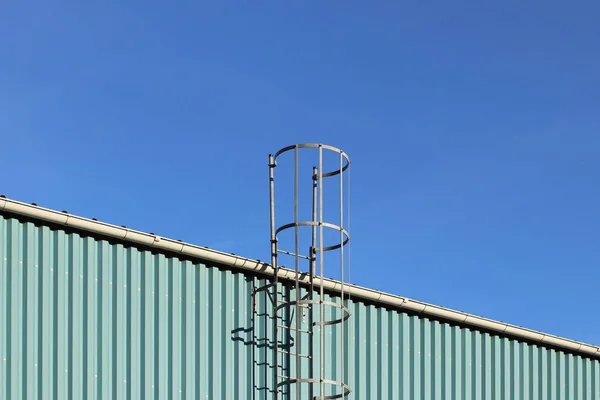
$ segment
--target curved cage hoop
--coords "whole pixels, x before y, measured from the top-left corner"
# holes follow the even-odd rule
[[[289,378],[282,381],[277,384],[277,388],[284,386],[295,385],[299,385],[303,383],[312,384],[323,384],[327,386],[340,387],[343,391],[342,393],[327,395],[321,395],[313,396],[311,400],[319,400],[336,399],[343,398],[349,395],[352,391],[350,387],[343,382],[326,379],[310,378]]]
[[[314,247],[314,251],[319,252],[323,251],[324,252],[335,250],[341,247],[346,245],[350,241],[350,237],[349,233],[343,228],[338,225],[326,222],[321,223],[312,221],[299,221],[286,224],[281,226],[276,229],[276,235],[283,231],[291,229],[297,227],[317,227],[322,226],[329,229],[335,230],[343,234],[343,241],[332,245],[322,247]],[[276,236],[277,243],[280,239]]]
[[[313,322],[312,326],[324,326],[337,324],[346,321],[351,316],[351,312],[348,308],[341,304],[329,301],[311,300],[300,300],[298,301],[294,300],[292,301],[286,302],[276,307],[276,313],[283,309],[293,306],[313,305],[317,305],[322,304],[326,306],[340,309],[344,315],[342,318],[331,320],[326,320],[315,322]]]
[[[303,144],[297,144],[285,147],[274,154],[273,159],[273,166],[277,166],[277,158],[281,155],[285,153],[293,150],[302,149],[320,149],[329,151],[335,153],[339,154],[345,160],[341,168],[327,172],[323,172],[321,175],[323,178],[338,175],[342,173],[348,169],[350,165],[350,160],[348,156],[345,152],[340,149],[333,146],[322,144],[305,143]]]

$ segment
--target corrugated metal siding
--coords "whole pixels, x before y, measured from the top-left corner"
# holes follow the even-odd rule
[[[5,218],[0,216],[0,399],[271,399],[273,394],[272,305],[266,291],[258,292],[254,303],[252,289],[267,285],[267,281],[138,249]],[[350,399],[600,399],[600,366],[598,361],[417,317],[356,302],[350,302],[351,316],[345,335],[349,343],[346,369],[347,381],[354,391]],[[332,378],[340,378],[340,347],[338,343],[327,350],[328,372]],[[308,338],[290,346],[304,353],[309,345]],[[292,288],[281,288],[281,293],[294,297]],[[301,366],[307,372],[308,362]],[[283,337],[283,346],[290,345]]]

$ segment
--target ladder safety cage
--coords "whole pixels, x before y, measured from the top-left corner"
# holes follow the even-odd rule
[[[350,159],[344,151],[330,145],[309,143],[288,146],[269,156],[271,252],[271,263],[274,269],[273,285],[274,345],[273,359],[275,386],[274,398],[283,400],[304,398],[313,399],[346,399],[352,391],[347,383],[348,373],[346,362],[347,347],[346,338],[346,324],[352,313],[345,305],[344,281],[350,270],[349,244],[350,240],[349,225],[349,175]],[[287,153],[293,153],[293,219],[289,217],[284,225],[276,226],[275,173],[279,158]],[[312,152],[314,165],[301,176],[309,178],[311,189],[310,220],[300,219],[299,188],[301,154]],[[280,265],[279,260],[280,255],[293,259],[294,283],[294,298],[278,299]],[[338,256],[327,257],[327,269],[338,273],[340,292],[339,302],[324,292],[325,256],[327,252],[337,252]],[[326,180],[337,183],[332,193],[339,195],[339,203],[328,214],[339,214],[330,221],[324,221],[324,184]],[[293,240],[285,243],[294,248],[280,249],[279,233],[293,232]],[[310,244],[307,255],[301,254],[300,243],[302,239]],[[325,170],[325,157],[335,162],[335,168]],[[326,231],[335,232],[336,241],[331,243],[332,235],[325,244]],[[310,235],[300,235],[301,228],[310,228]],[[333,352],[339,353],[334,360],[326,358]],[[307,263],[306,271],[301,270],[300,263]],[[279,348],[285,339],[286,351]],[[339,372],[332,376],[331,367]],[[306,350],[301,348],[303,343],[308,345]],[[301,289],[305,291],[305,295],[301,297]],[[307,312],[309,321],[305,321]],[[330,329],[334,326],[339,326],[334,330]],[[326,328],[329,334],[326,340]]]

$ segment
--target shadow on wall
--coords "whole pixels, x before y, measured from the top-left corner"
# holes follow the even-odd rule
[[[250,384],[252,385],[252,400],[272,399],[276,391],[275,378],[275,341],[274,328],[275,318],[274,314],[275,304],[273,296],[274,285],[270,283],[252,289],[252,311],[249,326],[236,328],[231,331],[231,338],[237,345],[251,348],[252,360],[252,375]],[[289,354],[294,345],[293,340],[286,330],[280,329],[278,341],[278,376],[289,376],[289,369],[284,366],[289,365],[285,351]],[[288,311],[278,323],[286,325],[291,323],[292,316]],[[282,301],[289,298],[289,293],[282,293],[281,290],[286,290],[279,287],[278,298]],[[289,391],[289,387],[280,387],[280,393],[284,394]]]

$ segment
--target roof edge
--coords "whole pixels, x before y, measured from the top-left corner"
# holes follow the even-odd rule
[[[206,260],[244,270],[266,275],[274,275],[274,269],[267,263],[167,238],[89,219],[5,198],[0,198],[0,212],[12,213],[55,224],[91,232],[121,240],[183,255]],[[385,306],[389,306],[428,317],[456,323],[522,339],[527,341],[582,354],[600,359],[600,347],[500,322],[403,297],[345,283],[344,292],[353,297]],[[324,279],[322,284],[324,288],[336,292],[340,292],[341,286],[340,282],[332,279]],[[280,267],[279,278],[291,281],[295,276],[294,271]],[[321,286],[316,281],[314,286]]]

